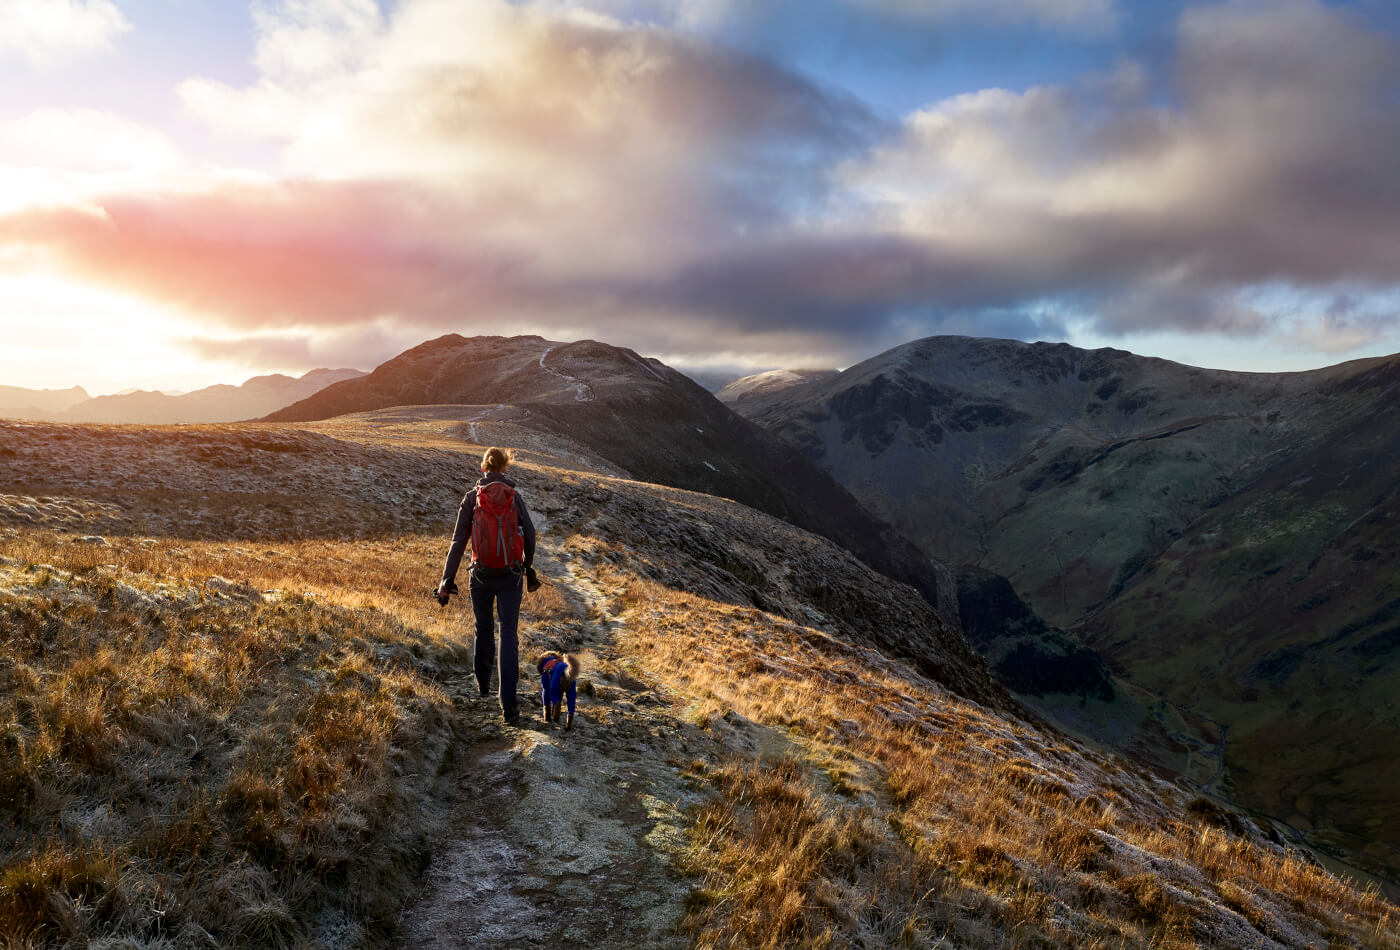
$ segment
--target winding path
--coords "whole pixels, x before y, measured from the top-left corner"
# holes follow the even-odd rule
[[[547,348],[541,355],[539,361],[540,368],[553,375],[565,381],[575,392],[575,400],[579,402],[593,401],[594,395],[590,386],[585,382],[575,377],[554,369],[546,365],[545,361],[547,356],[559,347],[555,345]]]

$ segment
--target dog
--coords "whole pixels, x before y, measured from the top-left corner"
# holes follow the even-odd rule
[[[577,692],[576,683],[581,666],[577,656],[548,650],[537,658],[536,666],[541,678],[541,688],[546,722],[559,722],[565,693],[568,701],[567,717],[564,721],[564,729],[573,728]]]

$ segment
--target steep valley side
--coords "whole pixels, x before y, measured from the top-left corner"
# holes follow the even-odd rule
[[[906,345],[838,375],[737,402],[734,407],[790,441],[929,553],[1003,574],[1040,617],[1098,654],[1110,671],[1158,701],[1206,724],[1189,732],[1198,751],[1228,727],[1224,769],[1211,786],[1246,805],[1304,828],[1312,841],[1394,882],[1400,880],[1400,831],[1387,752],[1400,744],[1395,697],[1400,681],[1400,653],[1394,641],[1395,567],[1400,558],[1391,467],[1400,438],[1394,395],[1400,385],[1400,360],[1367,360],[1307,373],[1247,374],[1196,369],[1116,351],[962,338],[935,338]],[[1081,719],[1079,725],[1126,748],[1111,721]]]

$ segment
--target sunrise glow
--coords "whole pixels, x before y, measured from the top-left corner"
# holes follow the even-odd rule
[[[1004,0],[991,4],[831,0],[819,4],[621,3],[610,0],[289,0],[197,11],[151,0],[14,0],[0,22],[0,379],[5,385],[182,388],[334,363],[365,369],[440,333],[545,332],[559,339],[598,337],[705,371],[749,371],[791,363],[846,365],[910,338],[949,333],[1106,345],[1231,369],[1298,369],[1400,349],[1392,303],[1400,273],[1386,144],[1397,123],[1389,91],[1400,72],[1396,16],[1373,4],[1288,0],[1135,5],[1105,0]]]

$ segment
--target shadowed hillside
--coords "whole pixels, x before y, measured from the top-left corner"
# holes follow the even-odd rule
[[[728,500],[618,477],[567,438],[479,417],[479,406],[359,414],[322,423],[153,429],[0,425],[6,463],[0,512],[0,737],[0,786],[17,805],[0,832],[0,941],[18,945],[160,947],[499,947],[581,941],[600,948],[811,945],[1395,947],[1395,908],[1330,876],[1273,830],[1028,721],[913,589],[882,581],[831,543]],[[519,446],[518,477],[540,525],[539,566],[547,586],[525,599],[524,656],[546,647],[579,652],[586,669],[576,730],[545,726],[525,679],[525,728],[504,728],[495,703],[475,696],[462,603],[442,610],[431,597],[458,498],[485,443]]]
[[[793,443],[928,552],[1005,575],[1036,612],[1097,650],[1116,672],[1216,726],[1225,767],[1213,784],[1241,801],[1310,831],[1313,840],[1392,878],[1400,878],[1400,816],[1385,752],[1400,743],[1400,651],[1391,632],[1399,542],[1389,527],[1400,513],[1389,464],[1400,442],[1400,416],[1395,407],[1400,360],[1365,360],[1307,373],[1249,374],[1198,369],[1114,350],[1082,351],[1066,345],[940,337],[905,345],[839,374],[735,406]]]
[[[731,498],[834,540],[883,573],[914,585],[951,620],[957,616],[950,575],[898,534],[871,516],[821,469],[731,411],[689,378],[655,360],[642,358],[630,350],[591,341],[561,344],[534,337],[464,337],[452,334],[423,344],[385,363],[365,378],[342,382],[267,417],[269,421],[306,421],[395,406],[462,404],[482,406],[477,419],[508,418],[521,425],[571,439],[638,479]]]

